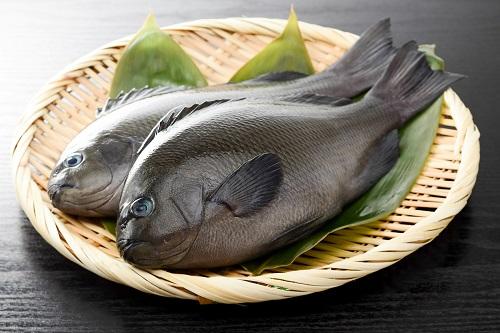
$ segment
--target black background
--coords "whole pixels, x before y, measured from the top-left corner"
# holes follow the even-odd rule
[[[397,44],[413,38],[422,43],[436,43],[450,70],[467,74],[469,78],[455,85],[455,89],[470,108],[481,133],[481,163],[478,181],[469,204],[434,242],[389,268],[334,290],[291,300],[244,306],[200,305],[194,302],[168,299],[147,295],[102,279],[63,258],[36,233],[15,200],[9,155],[15,123],[36,91],[54,74],[70,62],[107,42],[136,31],[150,8],[154,9],[161,26],[194,19],[235,16],[287,18],[289,1],[253,1],[249,0],[195,1],[0,1],[0,331],[130,331],[136,332],[225,330],[230,331],[300,331],[314,329],[340,332],[445,331],[500,332],[500,216],[499,135],[500,15],[500,1],[481,1],[450,0],[400,1],[349,0],[341,1],[294,1],[300,20],[358,33],[383,17],[391,17]]]

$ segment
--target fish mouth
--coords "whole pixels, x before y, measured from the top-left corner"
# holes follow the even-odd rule
[[[139,241],[131,239],[122,239],[117,242],[117,245],[121,254],[125,261],[130,262],[131,256],[131,249],[132,249],[141,244],[147,243],[143,241]]]
[[[48,188],[47,192],[49,197],[52,202],[59,202],[63,191],[65,189],[69,189],[74,188],[74,185],[68,184],[51,184]]]
[[[114,178],[112,173],[110,172],[111,176],[109,180],[106,184],[101,185],[99,188],[87,189],[82,188],[78,187],[73,187],[80,191],[82,195],[77,202],[68,199],[67,202],[74,205],[88,205],[97,204],[97,205],[111,195],[123,184],[124,180],[120,181],[116,186],[112,186]]]
[[[100,191],[90,194],[81,193],[78,197],[64,199],[65,210],[76,215],[87,216],[115,216],[118,208],[119,198],[121,194],[121,189],[125,183],[125,178],[120,181],[115,185],[113,183],[113,176],[110,180]],[[79,187],[73,186],[74,189],[81,190]],[[110,207],[105,207],[107,205]]]
[[[91,196],[88,196],[87,200],[72,201],[74,200],[67,199],[66,202],[71,205],[77,207],[85,206],[87,211],[93,211],[97,213],[100,209],[111,201],[111,200],[116,199],[115,195],[120,195],[121,191],[118,190],[122,187],[123,183],[120,183],[113,187],[110,187],[98,192]],[[83,195],[84,197],[87,195]]]
[[[151,269],[155,268],[159,268],[167,266],[174,265],[182,260],[189,251],[189,247],[184,247],[172,253],[165,256],[161,256],[156,258],[152,258],[151,256],[133,254],[139,250],[141,246],[146,246],[148,245],[152,247],[151,243],[144,241],[140,241],[129,239],[122,239],[117,242],[118,247],[121,255],[124,260],[136,266],[143,268],[147,268]],[[171,261],[169,260],[174,259]]]
[[[117,201],[117,196],[122,193],[116,192],[120,188],[120,184],[115,188],[111,189],[105,193],[101,192],[98,198],[89,198],[86,200],[73,200],[73,198],[83,198],[88,197],[84,194],[76,194],[72,192],[72,190],[80,190],[77,186],[65,184],[63,185],[55,185],[55,184],[48,187],[47,192],[51,202],[54,207],[66,213],[76,215],[93,217],[104,216],[114,216],[113,204],[112,202]],[[70,191],[65,190],[71,190],[71,194]]]

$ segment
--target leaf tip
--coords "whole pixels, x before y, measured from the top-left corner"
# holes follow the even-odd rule
[[[297,21],[297,16],[294,8],[294,4],[292,3],[290,6],[289,16],[288,21],[293,20]]]
[[[421,44],[423,45],[419,45],[419,50],[421,51],[425,54],[430,66],[434,70],[444,70],[444,61],[441,57],[436,54],[436,45],[434,44]]]
[[[160,30],[160,27],[157,22],[156,17],[153,11],[151,10],[148,15],[140,31],[141,32],[149,30]]]
[[[282,35],[284,35],[288,33],[292,34],[296,34],[296,33],[300,34],[300,31],[298,23],[298,18],[295,11],[293,4],[291,6],[287,23],[283,31]]]

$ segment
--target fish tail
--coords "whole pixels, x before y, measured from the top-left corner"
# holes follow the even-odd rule
[[[465,77],[463,75],[441,71],[433,71],[429,66],[426,60],[424,53],[418,51],[417,45],[415,41],[410,41],[403,46],[396,54],[383,75],[364,98],[375,98],[387,106],[392,110],[397,110],[400,115],[401,125],[420,111],[431,104],[435,100],[454,82]]]
[[[393,45],[390,19],[387,18],[380,21],[366,30],[352,47],[332,66],[323,72],[325,75],[334,75],[335,79],[344,82],[343,86],[347,89],[353,89],[355,86],[356,91],[348,91],[342,96],[347,96],[351,97],[359,94],[371,88],[376,81],[380,78],[396,51],[396,49]]]

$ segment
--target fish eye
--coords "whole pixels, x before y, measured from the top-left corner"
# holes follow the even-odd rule
[[[154,209],[154,205],[153,201],[149,198],[145,197],[140,197],[133,202],[130,207],[130,212],[136,217],[144,217],[148,216],[152,213]]]
[[[75,167],[81,164],[83,160],[83,155],[79,151],[68,156],[64,161],[64,165],[67,167]]]

